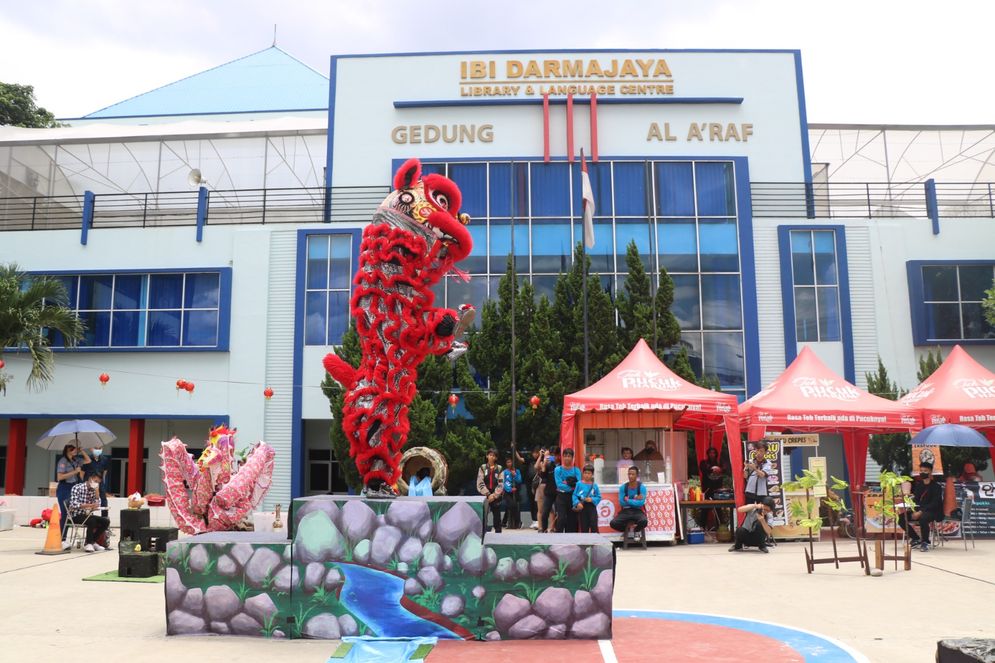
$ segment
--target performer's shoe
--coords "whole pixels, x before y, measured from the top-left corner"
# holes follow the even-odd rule
[[[374,489],[369,486],[365,486],[362,492],[362,496],[368,499],[393,499],[398,497],[398,495],[393,489],[393,488],[385,483],[382,483],[379,487]]]
[[[454,341],[451,349],[446,355],[447,360],[452,362],[455,361],[468,351],[468,345],[464,342],[458,341]]]

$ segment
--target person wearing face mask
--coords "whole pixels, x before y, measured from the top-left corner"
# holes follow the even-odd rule
[[[70,498],[73,487],[78,483],[82,481],[85,474],[82,466],[90,462],[89,456],[75,444],[70,443],[65,445],[62,453],[57,460],[55,474],[57,485],[56,495],[61,517],[61,523],[65,526],[67,513],[66,508],[66,503]],[[69,548],[68,544],[63,540],[63,548]],[[66,532],[63,528],[63,537]]]
[[[92,472],[100,477],[100,486],[99,490],[102,513],[106,516],[106,511],[103,511],[108,506],[107,497],[107,484],[111,460],[109,456],[104,454],[102,448],[93,448],[90,452],[91,462],[83,466],[84,473],[88,474]]]
[[[98,543],[109,527],[111,521],[107,518],[93,513],[99,508],[99,494],[101,478],[94,472],[87,474],[85,480],[77,483],[72,489],[69,504],[69,509],[76,521],[86,518],[86,530],[84,550],[89,553],[102,551],[108,549]]]
[[[927,552],[929,548],[930,536],[930,523],[943,520],[943,490],[939,483],[935,482],[932,477],[933,463],[921,462],[919,470],[919,476],[912,489],[912,496],[916,506],[914,511],[900,514],[900,523],[908,534],[912,547],[920,547],[921,552]],[[917,526],[919,534],[915,532]]]

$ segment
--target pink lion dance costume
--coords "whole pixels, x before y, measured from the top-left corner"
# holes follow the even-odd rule
[[[180,530],[188,534],[198,534],[203,532],[233,530],[258,505],[270,487],[275,453],[265,442],[259,442],[250,450],[244,463],[233,472],[235,430],[221,425],[210,431],[207,445],[197,462],[186,450],[184,443],[177,438],[162,443],[161,457],[167,504]]]
[[[466,347],[456,340],[458,313],[452,309],[434,308],[433,285],[454,268],[454,264],[469,255],[472,245],[467,214],[460,214],[461,194],[454,182],[438,174],[421,175],[421,163],[412,158],[403,164],[394,177],[394,190],[384,200],[363,233],[350,310],[356,321],[362,352],[361,366],[355,368],[333,353],[324,357],[323,366],[345,389],[342,427],[350,442],[350,455],[354,457],[368,496],[393,496],[391,487],[399,477],[399,463],[409,430],[408,409],[416,393],[417,368],[427,354],[458,356]]]

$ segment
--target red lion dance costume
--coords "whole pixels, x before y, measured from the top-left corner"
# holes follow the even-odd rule
[[[434,173],[421,178],[421,163],[411,158],[395,173],[394,190],[384,200],[363,233],[351,307],[361,341],[362,359],[357,369],[333,353],[324,357],[323,366],[345,389],[342,427],[350,442],[350,455],[355,459],[368,496],[394,496],[390,487],[399,477],[399,463],[410,427],[407,411],[416,393],[417,368],[427,354],[459,356],[466,346],[456,341],[458,312],[435,307],[431,287],[472,251],[472,239],[466,227],[470,217],[459,213],[462,195],[453,181]]]

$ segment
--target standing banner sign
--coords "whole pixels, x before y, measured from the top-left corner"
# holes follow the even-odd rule
[[[769,522],[775,526],[784,525],[787,521],[781,482],[781,476],[782,460],[781,455],[782,445],[777,435],[763,438],[769,444],[764,459],[769,465],[770,472],[767,477],[767,493],[774,500],[775,506]],[[753,454],[757,447],[757,442],[745,442],[744,447],[744,458],[748,462],[753,458]]]

